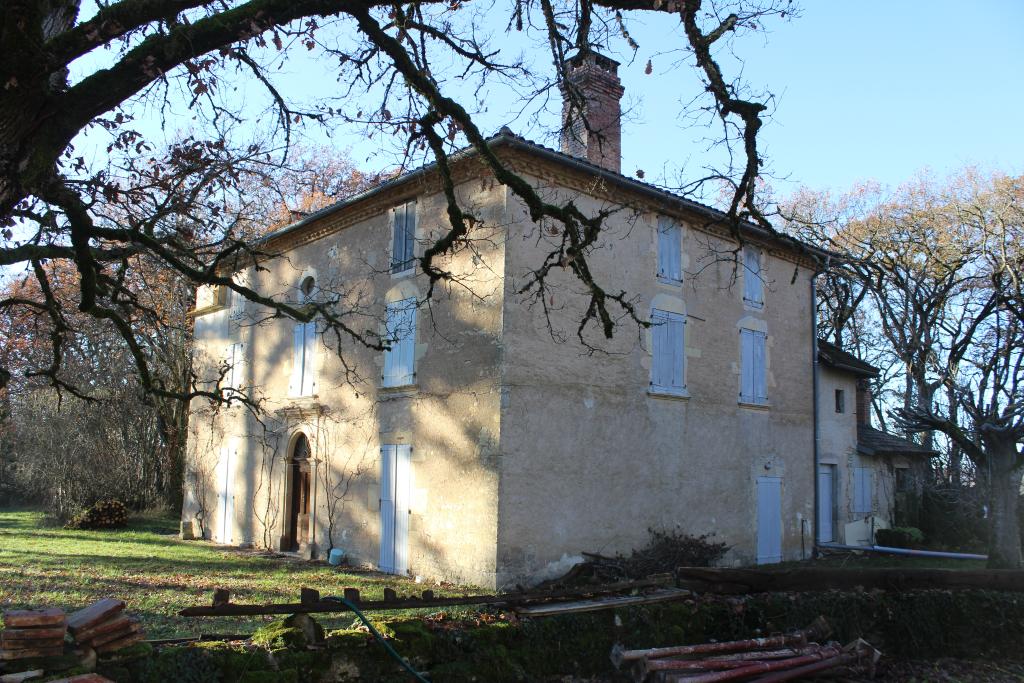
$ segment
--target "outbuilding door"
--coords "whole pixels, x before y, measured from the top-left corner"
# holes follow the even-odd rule
[[[218,473],[217,504],[217,534],[215,541],[226,544],[233,542],[234,510],[234,498],[233,485],[235,462],[235,448],[231,446],[223,446],[220,450],[220,456],[217,468]]]
[[[380,522],[381,532],[379,566],[380,571],[396,574],[405,574],[408,570],[408,536],[410,508],[411,476],[411,445],[383,445],[381,449]]]
[[[817,521],[818,535],[818,541],[824,543],[834,542],[835,480],[835,465],[820,465],[818,475],[818,517]]]
[[[764,564],[781,562],[782,556],[781,492],[781,477],[758,477],[757,482],[757,564]]]

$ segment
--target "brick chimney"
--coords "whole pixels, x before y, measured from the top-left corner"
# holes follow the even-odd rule
[[[567,79],[583,102],[573,102],[573,92],[563,85],[563,121],[561,135],[561,151],[617,173],[621,171],[621,99],[624,89],[617,74],[618,62],[590,50],[582,50],[566,62]]]
[[[871,415],[872,393],[869,381],[866,379],[858,379],[856,387],[856,418],[858,424],[862,424],[867,426],[871,426]]]

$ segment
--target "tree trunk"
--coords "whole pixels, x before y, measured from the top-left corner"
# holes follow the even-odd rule
[[[988,568],[1022,569],[1022,549],[1018,508],[1021,491],[1022,474],[1024,469],[1019,466],[1015,442],[990,445],[987,452],[991,467],[990,498],[991,524]]]

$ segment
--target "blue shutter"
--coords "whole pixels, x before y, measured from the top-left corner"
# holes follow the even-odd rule
[[[406,270],[411,267],[414,256],[416,223],[416,202],[410,202],[405,205],[404,217],[405,243],[405,249],[403,257]]]
[[[658,276],[666,280],[681,281],[681,230],[678,224],[666,217],[659,217],[658,228]]]
[[[744,248],[743,252],[744,264],[744,299],[747,303],[757,306],[763,305],[763,284],[761,276],[761,255],[759,250],[749,246]]]
[[[680,314],[654,309],[652,313],[652,343],[651,390],[657,392],[681,394],[684,390],[684,333],[685,317]]]
[[[871,514],[873,505],[872,478],[872,473],[870,468],[858,467],[854,471],[854,508],[853,512],[856,514]]]
[[[766,335],[761,332],[755,332],[753,336],[754,354],[753,353],[754,395],[755,402],[762,403],[767,403],[767,398],[766,379],[767,375],[766,368]]]
[[[740,361],[741,378],[740,393],[740,401],[747,403],[753,403],[755,396],[754,367],[754,332],[743,328],[740,332],[740,352],[741,356]]]
[[[399,273],[412,267],[413,263],[415,243],[415,225],[416,203],[413,201],[396,207],[393,211],[392,273]]]

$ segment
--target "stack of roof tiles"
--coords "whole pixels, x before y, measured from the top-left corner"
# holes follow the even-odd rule
[[[67,620],[64,611],[59,609],[41,609],[37,610],[20,610],[4,611],[3,616],[4,629],[0,634],[0,660],[7,661],[58,656],[62,655],[64,651],[65,636],[67,629]]]
[[[138,618],[124,612],[125,602],[108,598],[99,601],[70,615],[67,621],[68,629],[77,645],[94,648],[98,654],[114,652],[144,640],[145,635]]]

